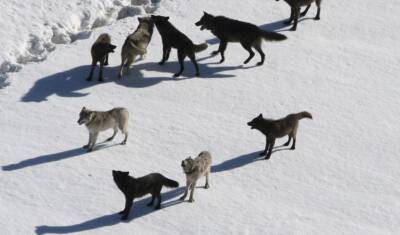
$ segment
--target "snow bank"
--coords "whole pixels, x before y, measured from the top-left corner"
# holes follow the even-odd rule
[[[84,0],[78,0],[68,1],[58,0],[48,1],[44,0],[26,1],[11,0],[2,2],[2,13],[0,16],[0,45],[2,45],[2,49],[0,53],[0,89],[8,84],[6,73],[19,71],[24,64],[31,62],[37,62],[45,60],[49,52],[55,49],[57,44],[67,44],[81,39],[85,39],[89,37],[92,29],[108,25],[119,19],[132,16],[152,13],[157,9],[160,4],[160,0],[98,0],[94,1]]]

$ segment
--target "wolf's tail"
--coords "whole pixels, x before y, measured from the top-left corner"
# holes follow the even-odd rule
[[[306,111],[304,111],[297,114],[298,119],[307,118],[312,119],[312,115],[308,112]]]
[[[197,44],[199,45],[193,44],[193,49],[195,53],[200,52],[207,49],[208,46],[207,43],[203,43],[201,44]]]
[[[264,39],[268,41],[281,41],[286,39],[288,38],[284,35],[279,33],[266,31],[262,30],[261,29],[261,34]]]
[[[168,187],[172,187],[175,188],[179,186],[179,183],[176,181],[169,179],[165,177],[163,179],[163,183],[162,181],[163,185],[164,185]]]

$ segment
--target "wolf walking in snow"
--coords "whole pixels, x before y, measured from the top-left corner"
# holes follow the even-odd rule
[[[117,171],[113,170],[112,173],[114,181],[119,189],[121,190],[125,197],[125,206],[123,210],[118,213],[122,215],[121,219],[125,221],[128,217],[135,198],[141,197],[147,194],[152,194],[152,199],[146,206],[153,206],[156,198],[158,199],[155,209],[160,209],[162,200],[161,195],[161,190],[163,186],[175,188],[179,186],[179,183],[173,180],[167,178],[159,173],[152,173],[142,177],[136,178],[129,176],[129,172]]]
[[[179,199],[184,200],[188,193],[189,189],[191,190],[189,198],[189,202],[194,202],[193,194],[196,186],[197,180],[203,176],[207,177],[206,178],[205,189],[209,188],[209,177],[212,160],[210,153],[206,151],[202,151],[197,157],[193,159],[190,157],[182,161],[181,165],[184,172],[186,176],[186,187],[184,195]]]
[[[103,67],[107,65],[108,65],[108,54],[113,52],[116,47],[116,46],[111,44],[111,38],[109,34],[104,33],[100,35],[99,36],[92,46],[91,49],[91,53],[92,61],[90,73],[87,79],[85,80],[90,81],[91,81],[93,74],[95,68],[98,61],[100,64],[100,68],[98,81],[104,81],[103,76]]]
[[[244,62],[245,65],[253,58],[255,54],[252,48],[255,48],[261,57],[261,61],[256,64],[258,65],[262,65],[265,59],[265,55],[262,49],[262,40],[271,41],[281,41],[287,39],[285,35],[273,32],[264,31],[257,26],[253,24],[232,19],[222,16],[214,16],[205,12],[200,20],[194,24],[197,26],[201,26],[200,30],[206,29],[211,31],[220,41],[219,48],[217,51],[213,51],[212,54],[215,55],[219,53],[221,54],[221,58],[220,63],[222,63],[225,59],[224,53],[227,47],[228,42],[240,42],[243,48],[249,52],[249,56]]]
[[[288,146],[293,138],[293,144],[292,142],[291,150],[295,149],[297,129],[298,129],[298,124],[299,120],[303,118],[307,118],[312,119],[312,115],[308,112],[304,111],[299,113],[294,114],[290,114],[283,118],[277,120],[269,119],[263,119],[262,113],[251,121],[246,124],[252,128],[250,129],[257,129],[266,136],[266,143],[265,150],[259,155],[262,156],[266,155],[265,159],[269,159],[272,153],[272,150],[274,146],[276,138],[280,138],[288,135],[289,137],[288,141],[283,146]]]
[[[99,132],[104,131],[108,129],[113,128],[114,132],[112,136],[105,141],[112,141],[116,135],[119,128],[125,135],[125,139],[120,143],[125,146],[128,136],[128,123],[129,115],[128,111],[124,108],[115,108],[105,112],[101,111],[92,111],[83,107],[79,115],[78,125],[85,124],[89,132],[89,140],[88,144],[83,147],[87,148],[89,152],[92,151],[95,145]]]
[[[128,71],[132,63],[134,63],[137,56],[140,55],[142,60],[147,52],[147,47],[151,39],[153,32],[154,24],[150,17],[138,17],[139,25],[135,32],[128,36],[125,41],[122,48],[121,55],[121,65],[119,71],[118,77],[121,78],[124,66]]]
[[[174,78],[180,76],[184,69],[184,59],[188,56],[194,65],[196,70],[196,76],[200,76],[200,74],[197,62],[196,63],[195,53],[203,51],[207,48],[207,44],[203,43],[198,45],[194,44],[188,37],[173,26],[169,21],[169,17],[151,15],[151,19],[153,20],[155,25],[161,36],[163,47],[163,52],[162,59],[158,64],[163,65],[168,59],[170,54],[171,48],[176,48],[178,55],[178,59],[180,66],[180,70],[174,74]]]
[[[317,6],[317,13],[315,17],[313,18],[316,20],[320,20],[321,0],[284,0],[291,8],[291,12],[289,20],[284,23],[288,25],[290,25],[294,20],[294,23],[291,29],[293,31],[297,30],[298,19],[300,15],[302,17],[306,15],[313,2],[315,2]],[[304,6],[306,6],[306,8],[301,14],[300,12],[300,8]],[[278,1],[280,0],[275,0]]]

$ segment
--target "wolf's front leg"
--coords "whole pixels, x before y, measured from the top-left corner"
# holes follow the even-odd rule
[[[185,200],[186,196],[187,196],[190,185],[189,181],[187,179],[185,191],[184,195],[179,199],[181,200]]]
[[[98,132],[94,133],[91,133],[90,137],[91,137],[90,143],[88,151],[89,152],[93,151],[95,145],[97,140]]]
[[[189,198],[189,202],[192,202],[190,203],[194,202],[194,196],[193,198],[194,194],[194,191],[196,186],[196,182],[195,182],[191,184],[190,190],[191,190]]]
[[[92,133],[89,133],[89,137],[88,144],[83,146],[84,149],[89,148],[89,147],[91,143],[91,137],[92,139],[91,134]]]
[[[133,204],[133,198],[128,198],[128,197],[126,198],[125,207],[123,211],[121,211],[122,216],[121,219],[123,220],[127,220],[132,206]]]
[[[205,176],[206,178],[205,188],[208,189],[210,187],[209,184],[209,179],[210,169],[207,170],[209,171],[207,171]]]
[[[118,128],[116,127],[113,128],[114,131],[112,136],[105,141],[112,141],[116,135],[118,131]]]

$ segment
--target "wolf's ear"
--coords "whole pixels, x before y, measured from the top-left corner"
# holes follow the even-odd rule
[[[86,109],[86,107],[84,107],[83,106],[82,111],[85,111]]]
[[[122,172],[122,175],[127,176],[129,175],[129,172]]]
[[[170,17],[168,16],[163,18],[166,19],[164,20],[168,21]]]
[[[142,17],[138,17],[138,21],[141,22],[143,21],[143,18]]]
[[[260,113],[258,117],[261,118],[263,117],[262,113]]]

